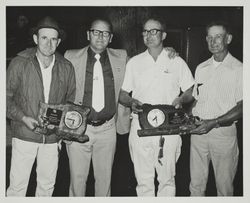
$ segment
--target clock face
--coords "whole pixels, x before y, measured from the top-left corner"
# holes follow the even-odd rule
[[[147,116],[147,119],[149,123],[152,127],[158,127],[164,123],[165,119],[165,114],[159,109],[153,109],[151,110],[150,110]]]
[[[65,124],[68,128],[72,129],[76,129],[80,127],[82,123],[82,117],[80,113],[76,111],[68,111],[65,116]]]

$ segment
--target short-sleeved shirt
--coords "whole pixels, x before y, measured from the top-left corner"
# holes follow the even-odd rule
[[[190,70],[187,65],[183,59],[179,57],[175,57],[174,59],[169,59],[167,51],[163,49],[156,61],[153,58],[149,53],[148,50],[130,59],[126,67],[126,71],[122,89],[128,92],[132,92],[132,97],[139,100],[143,103],[156,104],[166,104],[171,105],[174,99],[179,95],[181,90],[184,92],[194,84],[194,80]]]
[[[234,107],[237,103],[242,100],[243,96],[243,87],[242,83],[243,77],[243,72],[242,63],[239,61],[229,53],[228,53],[224,60],[216,68],[213,62],[213,57],[202,63],[197,67],[195,75],[195,85],[193,95],[197,101],[196,105],[193,110],[193,114],[203,119],[213,119],[224,114]]]

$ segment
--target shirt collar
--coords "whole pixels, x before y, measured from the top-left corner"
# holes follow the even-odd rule
[[[226,56],[222,62],[222,64],[226,66],[230,66],[231,67],[233,57],[232,56],[229,52],[228,52]]]
[[[40,66],[42,70],[52,68],[54,66],[55,60],[55,54],[53,54],[52,62],[50,64],[47,68],[45,68],[37,55],[37,54],[36,52],[36,57],[38,61],[39,65]]]
[[[233,57],[232,56],[229,52],[228,52],[226,56],[223,61],[222,61],[220,65],[222,65],[226,67],[231,67]],[[213,56],[211,56],[207,61],[207,63],[206,61],[202,67],[204,68],[210,65],[213,65]]]
[[[88,56],[92,58],[94,58],[96,54],[91,48],[92,47],[88,47],[88,50],[87,51],[89,55]],[[107,56],[107,50],[105,49],[104,51],[100,53],[101,58],[99,59],[101,60]]]
[[[158,62],[159,58],[165,57],[164,58],[167,56],[168,59],[168,54],[166,50],[163,48],[160,54],[158,55],[157,60]],[[149,52],[148,48],[145,52],[146,56],[152,58],[153,60],[153,58]]]
[[[215,68],[217,68],[222,62],[223,61],[219,62],[215,61],[214,57],[212,57],[212,62]]]

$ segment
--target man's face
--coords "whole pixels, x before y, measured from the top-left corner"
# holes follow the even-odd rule
[[[94,52],[99,53],[103,52],[107,47],[109,43],[111,43],[113,35],[111,32],[109,25],[104,21],[98,20],[94,22],[93,22],[91,27],[89,31],[87,31],[87,38],[90,42],[90,46],[93,50]]]
[[[148,20],[145,24],[143,30],[143,36],[144,44],[149,48],[155,48],[163,46],[163,41],[166,37],[166,32],[164,32],[163,33],[161,24],[157,21],[153,20]],[[149,32],[151,30],[157,30],[155,35]]]
[[[33,37],[34,42],[37,44],[38,51],[44,56],[51,56],[55,53],[56,49],[58,46],[61,40],[58,37],[58,33],[55,29],[49,28],[40,28],[37,35],[34,34]]]
[[[222,53],[228,50],[228,44],[230,44],[232,39],[232,35],[226,33],[225,29],[221,26],[213,26],[209,28],[207,32],[206,40],[208,44],[208,48],[211,53],[213,54],[217,54]]]

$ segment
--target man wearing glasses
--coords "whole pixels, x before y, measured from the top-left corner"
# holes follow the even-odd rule
[[[167,36],[165,27],[161,20],[157,18],[151,18],[144,23],[142,35],[147,49],[146,51],[134,57],[127,63],[125,76],[119,98],[119,101],[124,105],[132,108],[132,120],[129,138],[129,147],[132,160],[134,164],[134,169],[137,182],[136,192],[138,196],[155,196],[155,184],[154,186],[155,170],[157,173],[157,179],[159,184],[156,196],[174,196],[176,191],[175,186],[175,165],[180,154],[182,141],[179,135],[164,136],[138,137],[137,130],[140,129],[137,113],[141,111],[140,107],[143,103],[156,104],[165,104],[178,106],[182,102],[183,96],[192,91],[194,80],[188,66],[179,56],[169,60],[168,53],[163,47],[163,41]],[[179,98],[178,95],[180,94],[180,89],[184,92]],[[130,97],[130,92],[132,92],[132,97]]]
[[[125,50],[107,48],[108,44],[112,42],[112,26],[109,21],[102,19],[98,19],[93,21],[87,33],[87,38],[90,43],[88,46],[78,50],[70,50],[66,51],[65,56],[74,66],[76,74],[76,94],[75,103],[81,105],[87,106],[91,108],[87,123],[88,123],[85,134],[89,136],[89,141],[85,143],[71,142],[66,145],[69,160],[70,170],[70,183],[69,196],[85,196],[87,178],[88,178],[90,164],[92,160],[95,182],[95,196],[110,196],[111,176],[112,167],[116,145],[116,131],[120,134],[128,133],[130,121],[129,118],[129,109],[120,105],[117,111],[119,91],[124,77],[125,67],[127,60],[127,54]],[[122,121],[117,117],[117,112],[121,115]]]

